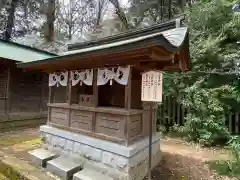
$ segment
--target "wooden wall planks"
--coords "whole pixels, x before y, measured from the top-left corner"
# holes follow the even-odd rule
[[[84,111],[78,110],[72,110],[70,118],[71,125],[69,126],[71,127],[84,130],[91,131],[92,131],[93,116],[93,112]]]
[[[97,113],[96,116],[96,124],[95,129],[97,134],[98,133],[105,134],[111,136],[123,139],[124,137],[124,116],[119,115],[115,115],[102,113]]]

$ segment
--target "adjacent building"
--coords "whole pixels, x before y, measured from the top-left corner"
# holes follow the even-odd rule
[[[17,68],[16,64],[20,62],[28,62],[34,60],[39,60],[56,56],[55,54],[50,53],[26,46],[22,45],[12,42],[0,40],[0,130],[8,129],[13,127],[26,126],[43,123],[46,121],[47,112],[47,108],[46,103],[48,100],[48,88],[46,87],[48,83],[48,75],[43,72],[24,72],[24,69]]]

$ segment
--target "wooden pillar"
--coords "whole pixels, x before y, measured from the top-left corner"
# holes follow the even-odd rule
[[[132,78],[132,67],[130,66],[128,81],[127,85],[125,87],[125,108],[127,109],[131,109],[131,92]]]
[[[93,71],[93,95],[94,103],[94,107],[97,107],[98,105],[98,90],[97,81],[98,71],[99,70],[95,69]]]
[[[125,108],[129,110],[131,109],[131,93],[132,77],[132,67],[130,66],[128,81],[127,85],[125,87]],[[129,135],[130,129],[130,116],[126,116],[125,119],[125,129],[124,127],[125,131],[124,133],[125,135],[125,139],[124,139],[126,147],[127,145],[128,147],[130,139]]]
[[[98,90],[97,81],[98,73],[98,69],[94,69],[93,72],[93,104],[94,102],[93,106],[96,107],[98,106]],[[96,122],[96,112],[94,112],[93,115],[92,127],[92,131],[95,132]]]
[[[67,90],[68,88],[67,102],[69,106],[71,105],[71,101],[72,97],[71,99],[72,95],[72,84],[70,70],[68,73],[68,77]],[[68,113],[68,127],[72,126],[71,125],[71,108],[70,106]]]
[[[45,86],[44,82],[44,78],[45,74],[41,74],[41,85],[40,100],[40,104],[39,102],[40,106],[40,113],[44,112],[43,111],[44,97],[44,84]]]
[[[49,88],[48,97],[48,103],[52,103],[53,101],[53,91],[52,93],[53,87],[49,86],[49,85],[48,83]],[[49,108],[48,106],[48,122],[50,122],[51,110],[50,106]]]
[[[68,72],[68,78],[67,89],[68,87],[67,93],[68,91],[67,96],[67,102],[70,106],[71,102],[72,90],[72,86],[71,81],[70,72]]]
[[[10,97],[11,99],[10,94],[10,86],[11,78],[10,80],[11,76],[11,72],[10,68],[8,68],[7,77],[6,92],[5,107],[5,113],[7,117],[7,119],[9,119],[9,115],[11,106],[10,105],[11,102],[10,99],[11,101]]]

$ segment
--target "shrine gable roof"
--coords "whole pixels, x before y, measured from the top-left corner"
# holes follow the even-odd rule
[[[59,56],[40,60],[35,60],[28,62],[18,64],[18,67],[27,69],[36,70],[52,69],[56,70],[67,69],[72,69],[77,67],[82,68],[94,68],[101,67],[107,64],[116,64],[121,65],[126,64],[137,63],[138,60],[150,60],[152,57],[152,53],[154,50],[154,56],[165,57],[169,56],[169,57],[185,48],[189,49],[188,48],[188,27],[176,27],[176,19],[175,21],[171,21],[148,28],[123,34],[94,41],[83,43],[72,44],[68,46],[68,51]],[[189,56],[185,56],[188,62]]]

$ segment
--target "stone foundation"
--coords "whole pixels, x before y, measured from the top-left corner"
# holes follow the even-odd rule
[[[125,175],[120,179],[131,180],[141,180],[147,175],[148,169],[148,138],[143,139],[137,142],[130,146],[126,147],[126,146],[98,139],[93,138],[79,134],[63,130],[46,125],[40,127],[40,130],[45,143],[44,147],[60,155],[67,155],[75,158],[79,156],[83,157],[89,161],[114,169]],[[160,161],[161,157],[160,146],[160,140],[157,135],[153,135],[152,148],[152,168],[156,166]]]

